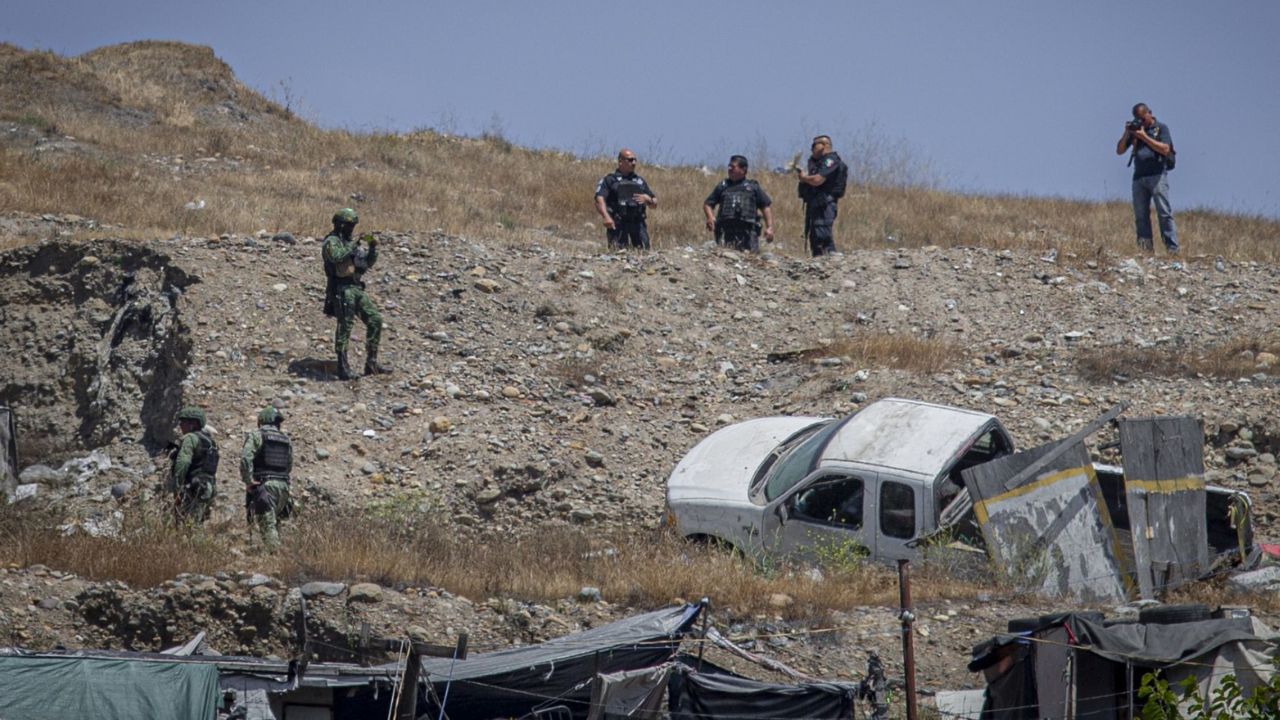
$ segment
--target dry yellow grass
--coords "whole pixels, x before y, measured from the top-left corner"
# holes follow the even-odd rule
[[[56,527],[57,520],[52,513],[7,508],[0,512],[0,564],[22,567],[40,564],[98,581],[120,580],[139,587],[154,586],[185,572],[211,574],[227,567],[233,556],[228,545],[219,538],[219,531],[227,528],[209,528],[199,531],[175,528],[158,509],[147,509],[127,514],[117,537],[92,537],[83,533],[65,535]]]
[[[101,49],[72,60],[0,45],[0,88],[7,96],[0,118],[22,122],[52,137],[74,136],[83,152],[37,154],[25,147],[0,150],[0,211],[69,212],[133,228],[145,234],[251,232],[261,228],[309,234],[324,231],[334,208],[355,203],[369,228],[431,230],[527,243],[558,238],[604,246],[591,195],[597,180],[616,164],[610,157],[586,158],[516,147],[496,133],[476,140],[426,131],[401,134],[319,130],[239,84],[209,49],[170,43],[138,43]],[[837,244],[842,249],[884,246],[890,235],[897,244],[1039,249],[1054,247],[1083,256],[1131,252],[1131,210],[1126,202],[1094,203],[1053,199],[977,196],[902,185],[912,177],[912,168],[896,168],[894,161],[875,173],[876,184],[851,185],[837,224]],[[691,167],[647,167],[641,157],[641,170],[659,195],[661,206],[650,215],[655,246],[670,247],[708,239],[699,207],[716,180]],[[1280,222],[1201,211],[1179,212],[1180,234],[1189,255],[1204,252],[1242,259],[1275,260],[1280,252]],[[763,186],[775,198],[780,252],[803,256],[801,209],[790,176],[756,173]],[[183,204],[197,198],[207,201],[204,211],[184,211]]]
[[[1076,357],[1076,365],[1083,376],[1093,381],[1109,381],[1119,378],[1137,378],[1146,376],[1169,377],[1212,377],[1232,379],[1251,375],[1267,368],[1259,365],[1259,356],[1263,353],[1280,356],[1280,336],[1272,334],[1258,337],[1239,338],[1225,344],[1191,352],[1163,346],[1147,348],[1125,347],[1100,348],[1082,351]]]
[[[63,536],[49,515],[0,511],[0,563],[24,567],[37,563],[99,581],[119,580],[140,588],[155,586],[183,572],[208,574],[244,568],[245,563],[293,582],[321,579],[376,582],[389,586],[441,587],[469,598],[508,597],[545,603],[572,596],[584,585],[597,586],[608,600],[639,608],[664,606],[676,599],[694,600],[707,595],[725,612],[745,614],[779,614],[792,619],[818,619],[829,611],[869,605],[892,605],[897,599],[896,573],[890,568],[844,560],[824,565],[824,577],[815,577],[803,567],[774,561],[762,566],[710,545],[689,543],[662,531],[641,531],[627,535],[605,536],[570,528],[548,529],[522,538],[462,539],[424,516],[315,510],[284,526],[285,547],[278,555],[236,560],[232,549],[243,545],[244,527],[231,525],[194,530],[174,530],[159,513],[131,509],[119,539]],[[972,597],[991,588],[957,578],[948,568],[918,567],[917,601]],[[771,603],[772,596],[786,594],[793,602],[783,608]]]
[[[855,365],[885,367],[924,373],[938,372],[947,368],[963,355],[963,349],[958,345],[941,340],[921,338],[899,333],[870,333],[843,339],[801,353],[804,358],[836,357],[849,358]]]

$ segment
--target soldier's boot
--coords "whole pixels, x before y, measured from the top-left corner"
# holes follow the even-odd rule
[[[367,355],[364,370],[365,375],[383,374],[392,372],[389,368],[378,363],[376,354]]]
[[[347,353],[345,351],[337,353],[337,359],[338,365],[337,370],[338,378],[342,380],[348,380],[353,379],[347,357]]]

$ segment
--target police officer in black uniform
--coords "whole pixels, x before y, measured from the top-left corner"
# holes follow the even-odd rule
[[[715,233],[717,243],[730,245],[741,251],[759,252],[760,215],[763,215],[765,240],[770,243],[773,238],[773,218],[770,198],[756,180],[746,178],[749,163],[743,155],[733,155],[729,161],[727,178],[716,185],[704,202],[704,209],[707,229]]]
[[[617,169],[600,180],[595,191],[595,203],[605,225],[608,245],[611,250],[629,247],[649,249],[650,243],[646,222],[646,208],[657,206],[656,196],[644,180],[635,172],[637,158],[634,152],[624,148],[619,152]]]
[[[805,206],[805,236],[808,240],[811,253],[814,257],[835,252],[833,225],[836,218],[838,200],[843,196],[847,179],[847,167],[834,150],[829,136],[821,135],[813,139],[810,155],[805,172],[797,167],[798,193]]]

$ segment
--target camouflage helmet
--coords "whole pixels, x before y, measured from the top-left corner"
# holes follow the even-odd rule
[[[180,410],[177,416],[178,421],[188,420],[197,422],[202,429],[206,423],[206,417],[204,412],[200,407],[188,406]]]
[[[335,213],[333,217],[333,222],[335,225],[342,224],[349,224],[354,225],[358,223],[358,214],[354,209],[348,208],[342,208]]]
[[[278,425],[284,420],[284,416],[273,406],[267,406],[259,412],[257,420],[259,426],[268,425]]]

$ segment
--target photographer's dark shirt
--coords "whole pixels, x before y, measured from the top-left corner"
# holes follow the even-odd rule
[[[1144,142],[1134,137],[1133,141],[1136,146],[1133,164],[1134,171],[1133,178],[1137,179],[1165,173],[1165,161],[1163,156],[1156,152]],[[1152,127],[1147,129],[1146,133],[1152,139],[1172,146],[1171,135],[1167,125],[1157,121]]]

